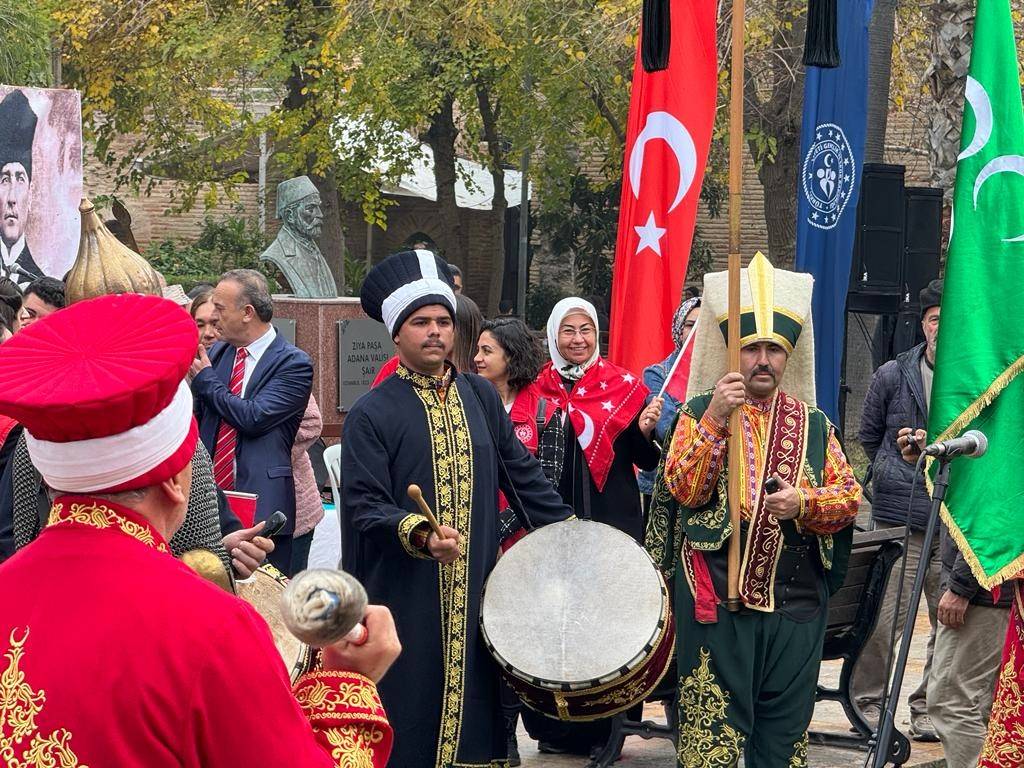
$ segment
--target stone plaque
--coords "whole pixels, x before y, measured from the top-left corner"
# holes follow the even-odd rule
[[[368,391],[379,370],[395,353],[394,342],[383,324],[371,319],[338,320],[339,365],[338,382],[339,391],[338,412],[347,412],[361,395]]]
[[[272,323],[277,332],[287,341],[291,344],[295,346],[296,321],[293,319],[280,318],[274,317]]]

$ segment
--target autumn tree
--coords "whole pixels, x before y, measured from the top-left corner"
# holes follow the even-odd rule
[[[50,38],[52,26],[45,8],[18,0],[0,0],[0,27],[3,31],[3,41],[0,45],[0,83],[33,86],[45,86],[51,84]]]

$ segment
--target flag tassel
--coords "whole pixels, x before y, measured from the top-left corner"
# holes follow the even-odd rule
[[[814,66],[824,68],[836,68],[840,66],[840,54],[838,40],[838,0],[809,0],[803,62],[807,66]]]
[[[642,13],[642,30],[641,53],[642,63],[645,70],[650,73],[666,69],[668,65],[671,37],[670,14],[669,0],[643,0]]]

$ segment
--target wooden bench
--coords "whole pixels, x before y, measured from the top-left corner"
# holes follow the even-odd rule
[[[836,701],[841,704],[857,735],[809,732],[810,743],[851,748],[866,749],[873,733],[851,700],[850,683],[854,667],[877,622],[892,568],[902,553],[903,527],[883,530],[855,532],[844,585],[830,598],[822,660],[843,660],[838,688],[832,689],[817,685],[816,701]],[[677,676],[673,663],[658,687],[645,701],[660,703],[665,709],[666,723],[629,720],[625,713],[615,716],[609,738],[601,752],[592,758],[586,768],[608,768],[618,756],[625,736],[634,735],[647,739],[666,738],[676,743],[678,703]],[[909,755],[909,741],[897,732],[894,756]]]

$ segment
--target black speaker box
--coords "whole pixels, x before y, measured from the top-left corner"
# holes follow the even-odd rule
[[[919,293],[928,283],[939,276],[941,250],[943,197],[940,189],[920,187],[907,187],[905,191],[905,251],[903,277],[905,291],[904,302],[919,309]]]
[[[864,165],[860,196],[857,211],[857,225],[851,269],[848,305],[850,311],[878,314],[898,312],[905,292],[903,284],[903,267],[906,207],[905,203],[904,166],[870,163]]]

